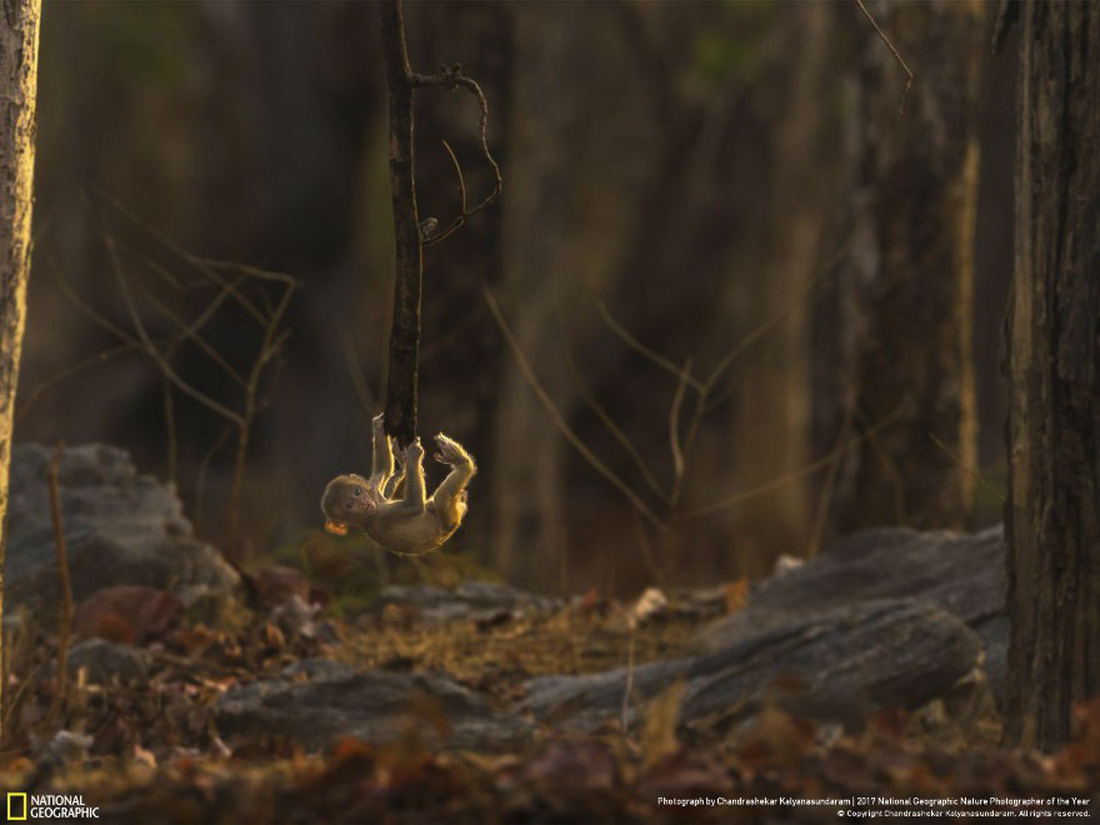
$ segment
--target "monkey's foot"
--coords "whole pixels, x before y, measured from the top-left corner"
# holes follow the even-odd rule
[[[454,440],[439,432],[435,437],[438,451],[435,455],[435,459],[441,463],[453,466],[459,464],[472,463],[470,456],[460,444]]]

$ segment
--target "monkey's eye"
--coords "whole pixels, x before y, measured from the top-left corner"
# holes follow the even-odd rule
[[[357,486],[352,489],[352,494],[357,496],[361,494],[361,492],[362,492],[360,487]]]
[[[345,505],[346,509],[350,510],[354,508],[355,503],[353,501],[349,500],[350,501],[347,501]]]

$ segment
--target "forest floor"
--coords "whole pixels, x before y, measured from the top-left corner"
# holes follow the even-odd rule
[[[510,751],[479,752],[429,749],[416,724],[397,742],[378,746],[347,738],[321,754],[308,754],[296,743],[272,735],[228,746],[217,732],[212,705],[231,686],[279,674],[287,665],[306,657],[330,658],[370,669],[443,672],[506,709],[524,695],[524,681],[540,675],[588,673],[687,653],[699,616],[673,616],[632,627],[626,607],[590,594],[548,614],[429,624],[397,609],[332,620],[330,643],[290,635],[248,608],[219,630],[197,623],[177,629],[151,646],[151,672],[139,685],[69,685],[64,703],[57,703],[58,681],[50,675],[59,639],[44,632],[15,646],[15,671],[9,671],[7,707],[16,707],[0,757],[0,787],[37,794],[80,794],[102,822],[304,822],[821,822],[864,818],[895,819],[932,816],[964,820],[991,817],[1100,816],[1095,788],[1100,787],[1100,705],[1079,709],[1075,743],[1054,756],[997,749],[998,719],[975,720],[963,729],[897,713],[878,714],[862,732],[829,734],[815,723],[766,708],[747,725],[692,733],[688,742],[676,726],[676,704],[656,700],[634,731],[612,723],[590,734],[569,734],[543,720],[531,742]],[[59,727],[82,731],[88,738],[73,737],[78,758],[66,753],[64,738],[42,747]],[[409,709],[436,727],[446,737],[446,720],[423,707]]]

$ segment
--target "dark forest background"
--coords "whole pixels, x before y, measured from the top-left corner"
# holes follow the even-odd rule
[[[456,61],[483,86],[491,107],[489,139],[506,181],[502,199],[452,238],[427,250],[420,383],[420,435],[444,431],[461,440],[480,461],[468,522],[449,545],[524,586],[632,592],[653,579],[696,584],[765,573],[780,554],[810,555],[837,533],[877,524],[964,528],[1001,520],[1004,457],[1003,304],[1011,275],[1016,47],[990,55],[991,18],[979,4],[931,3],[871,8],[917,74],[913,87],[854,3],[533,3],[409,3],[405,17],[412,63],[423,72]],[[370,414],[381,409],[394,265],[385,94],[377,9],[366,3],[209,3],[48,4],[42,25],[35,251],[16,434],[19,441],[108,441],[132,450],[142,470],[175,478],[200,532],[243,560],[307,541],[320,524],[318,497],[328,477],[369,465]],[[119,266],[137,283],[202,280],[185,253],[283,272],[301,280],[284,324],[291,333],[263,387],[271,405],[258,415],[248,452],[240,530],[229,529],[234,447],[229,440],[203,465],[226,423],[194,400],[172,392],[173,436],[166,425],[164,376],[154,360],[131,350],[81,364],[120,345],[102,321],[130,329],[133,320],[114,274],[112,243],[123,249]],[[742,341],[749,340],[714,387],[685,466],[676,512],[688,515],[732,494],[766,485],[765,491],[654,532],[631,504],[569,444],[524,376],[481,292],[485,280],[540,381],[582,441],[655,510],[664,507],[622,442],[632,443],[663,490],[676,475],[668,419],[682,388],[682,430],[693,416],[691,389],[625,341],[601,313],[660,356],[703,377]],[[472,194],[491,185],[477,150],[477,108],[459,92],[431,91],[418,95],[416,152],[420,214],[446,220],[458,210],[456,175],[441,140],[453,146]],[[206,326],[207,339],[225,359],[247,370],[263,331],[230,307]],[[892,276],[897,250],[926,248],[945,233],[910,210],[942,211],[955,245],[946,268],[932,256]],[[173,354],[175,368],[213,397],[232,399],[235,391],[194,347]],[[932,322],[947,316],[954,363],[926,368]],[[960,411],[941,419],[921,411],[924,393],[947,393]],[[879,327],[861,328],[851,302],[872,281],[870,293]],[[197,316],[206,300],[183,289],[172,292],[180,315]],[[919,496],[920,488],[952,489],[950,506]],[[154,337],[165,323],[146,307],[143,315]],[[921,300],[926,295],[950,297],[949,313]],[[904,239],[890,228],[893,215],[916,232]],[[887,355],[856,365],[862,348]],[[917,298],[889,281],[904,276]],[[941,210],[945,191],[959,203]]]

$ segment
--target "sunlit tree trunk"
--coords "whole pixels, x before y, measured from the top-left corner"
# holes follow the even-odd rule
[[[830,64],[831,14],[827,4],[782,4],[786,43],[797,43],[801,54],[776,81],[786,101],[774,127],[772,173],[759,209],[760,223],[747,233],[750,240],[734,246],[730,282],[736,301],[737,341],[782,318],[735,366],[735,381],[752,392],[740,392],[733,407],[733,444],[728,490],[749,490],[796,473],[809,462],[809,380],[808,303],[802,296],[821,263],[823,202],[830,193],[831,175],[824,169],[822,132],[829,113]],[[729,512],[728,531],[736,537],[743,573],[761,574],[771,569],[777,554],[807,545],[809,505],[805,481],[798,478]]]
[[[847,450],[823,489],[832,513],[832,533],[891,523],[927,527],[967,526],[973,512],[976,429],[971,343],[974,223],[978,173],[977,108],[981,56],[988,45],[983,39],[983,3],[941,0],[923,3],[867,3],[869,9],[917,76],[900,112],[907,75],[853,4],[834,7],[846,17],[842,30],[859,36],[853,57],[860,70],[851,78],[847,116],[851,175],[848,220],[840,235],[851,240],[850,251],[832,289],[823,296],[815,344],[815,453],[824,454],[863,435],[867,437]]]
[[[1031,2],[1024,13],[1016,183],[1016,231],[1013,291],[1007,322],[1009,398],[1008,459],[1011,498],[1006,509],[1010,615],[1012,620],[1006,740],[1052,750],[1069,737],[1072,703],[1100,694],[1100,473],[1100,158],[1095,145],[1100,133],[1100,67],[1095,54],[1100,42],[1100,9],[1093,5]]]
[[[8,502],[8,475],[11,453],[15,397],[25,317],[25,296],[30,262],[38,51],[41,10],[40,0],[15,0],[5,4],[0,24],[0,77],[4,111],[0,123],[0,617],[3,613],[3,549],[6,538],[2,533]],[[3,699],[0,685],[0,708]]]

